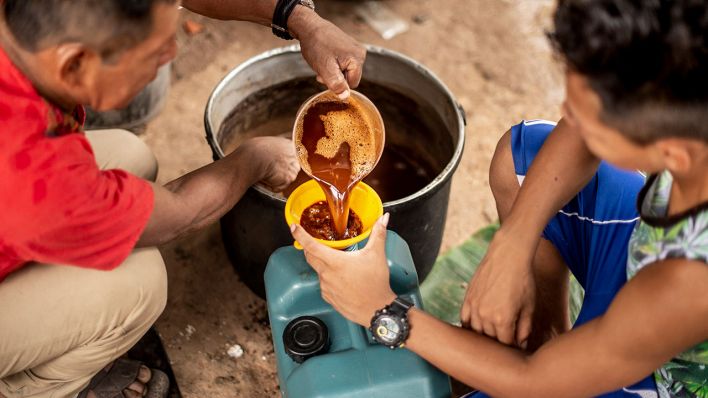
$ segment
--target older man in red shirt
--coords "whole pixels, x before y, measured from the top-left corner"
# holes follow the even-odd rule
[[[290,143],[285,139],[266,137],[249,140],[224,159],[190,173],[163,186],[153,183],[158,166],[151,152],[138,138],[122,130],[83,132],[83,104],[98,110],[122,108],[155,77],[158,68],[174,57],[179,2],[172,0],[0,0],[0,255],[0,397],[130,397],[143,395],[153,385],[152,395],[162,391],[148,369],[123,361],[114,362],[146,332],[163,310],[166,300],[166,276],[162,258],[154,247],[215,221],[236,203],[248,187],[259,181],[279,190],[293,180],[299,168]],[[269,25],[272,16],[301,41],[304,56],[329,88],[343,97],[358,83],[365,54],[363,48],[333,25],[317,17],[307,1],[279,0],[250,1],[184,0],[184,6],[213,17],[241,19]]]

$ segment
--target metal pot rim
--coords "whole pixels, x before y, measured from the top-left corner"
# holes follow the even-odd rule
[[[462,106],[456,102],[455,97],[449,89],[435,74],[422,64],[409,57],[398,52],[381,47],[370,45],[366,45],[367,52],[380,54],[396,59],[412,66],[425,75],[446,94],[452,103],[459,126],[457,143],[451,159],[441,173],[423,188],[413,194],[393,201],[385,202],[384,207],[390,207],[415,200],[429,194],[450,179],[459,165],[464,147],[466,119]],[[217,154],[219,159],[225,156],[221,147],[216,138],[216,134],[212,130],[209,116],[212,114],[215,100],[235,76],[254,65],[264,60],[280,55],[294,53],[300,53],[300,44],[272,49],[250,58],[232,70],[219,82],[210,95],[205,109],[204,120],[207,139],[213,151]],[[284,204],[286,200],[282,197],[275,194],[258,185],[253,185],[253,189],[266,197]]]

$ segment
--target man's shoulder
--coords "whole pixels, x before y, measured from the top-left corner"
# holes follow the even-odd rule
[[[36,91],[29,80],[14,66],[0,47],[0,136],[4,145],[0,146],[0,153],[4,149],[10,149],[33,135],[42,134],[46,132],[48,125],[49,106]]]
[[[0,91],[4,94],[2,98],[21,98],[41,101],[41,97],[30,80],[12,61],[4,50],[0,45]]]

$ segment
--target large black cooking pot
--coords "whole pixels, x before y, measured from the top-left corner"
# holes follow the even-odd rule
[[[390,227],[408,242],[421,281],[427,276],[439,252],[445,224],[452,176],[459,163],[464,144],[465,114],[445,85],[425,67],[410,58],[386,49],[370,46],[359,91],[368,96],[381,112],[386,128],[386,145],[394,144],[414,152],[436,169],[436,176],[425,186],[413,194],[385,202],[384,210],[391,213]],[[313,72],[301,57],[298,45],[269,51],[250,59],[233,70],[217,85],[210,97],[205,112],[206,135],[216,160],[225,156],[225,147],[254,135],[290,132],[298,108],[308,97],[323,89],[315,81]],[[230,259],[241,279],[257,294],[264,298],[263,274],[269,256],[279,247],[293,243],[284,218],[285,198],[258,186],[251,188],[234,208],[221,219],[223,240]]]

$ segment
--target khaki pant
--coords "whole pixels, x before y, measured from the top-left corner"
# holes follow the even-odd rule
[[[167,294],[167,281],[165,267],[160,254],[156,248],[137,249],[118,267],[111,271],[101,271],[63,265],[30,264],[11,274],[0,285],[0,393],[8,397],[73,397],[84,388],[96,373],[131,348],[154,323],[165,307]],[[147,179],[154,179],[157,171],[156,160],[145,144],[131,133],[121,130],[105,130],[86,133],[101,168],[121,168]]]

